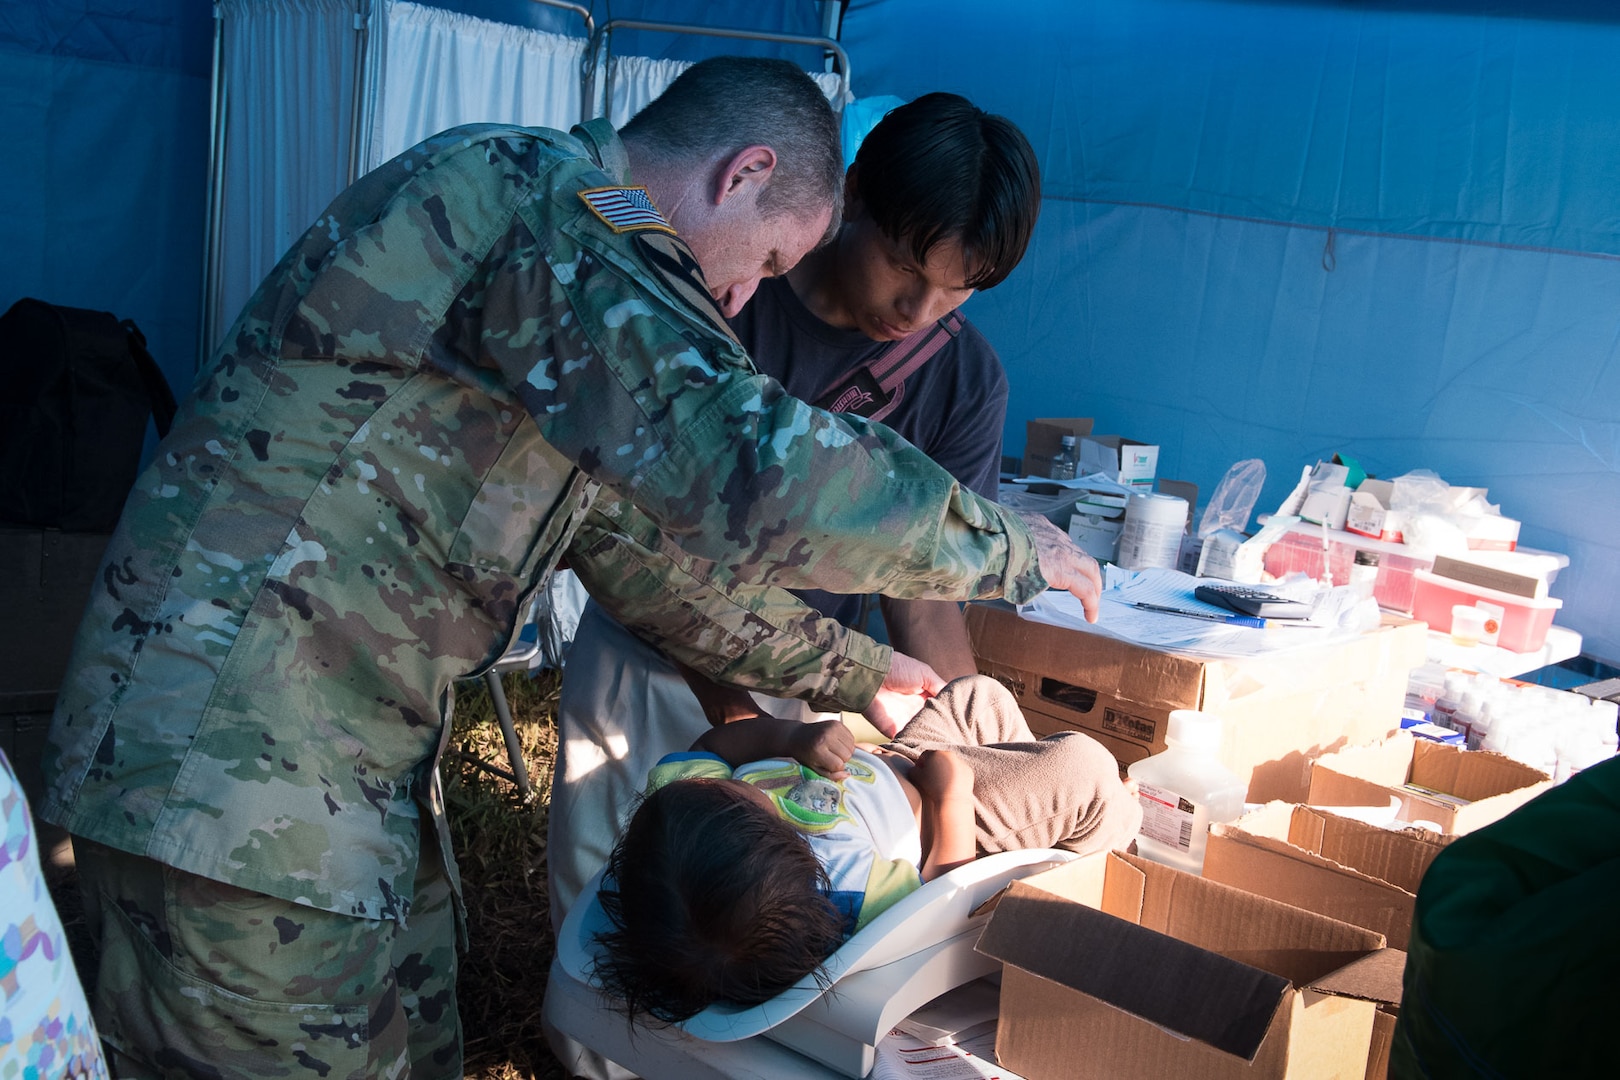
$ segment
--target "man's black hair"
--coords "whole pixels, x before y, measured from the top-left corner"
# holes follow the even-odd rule
[[[613,928],[597,937],[603,949],[593,972],[602,989],[622,1002],[632,1021],[648,1017],[667,1022],[683,1020],[719,1001],[748,1007],[765,1001],[821,969],[824,960],[843,942],[845,918],[828,899],[828,878],[804,835],[785,820],[723,784],[703,779],[684,779],[660,787],[641,802],[611,855],[599,898]]]
[[[1002,282],[1022,258],[1031,237],[1040,209],[1040,172],[1034,151],[1021,131],[1007,118],[985,112],[961,96],[943,92],[928,94],[890,111],[863,140],[854,164],[854,192],[886,237],[908,246],[918,263],[925,263],[932,248],[943,239],[958,239],[967,259],[968,287],[984,290]]]

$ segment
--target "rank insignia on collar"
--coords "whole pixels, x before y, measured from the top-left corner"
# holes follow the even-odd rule
[[[615,233],[649,230],[654,230],[674,234],[675,230],[661,214],[651,200],[644,187],[604,187],[579,191],[580,197],[597,217]]]

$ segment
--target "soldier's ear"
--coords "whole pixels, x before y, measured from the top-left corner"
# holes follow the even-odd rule
[[[777,164],[777,154],[768,146],[757,144],[744,147],[721,162],[714,173],[712,196],[713,204],[719,206],[734,196],[752,193],[755,199],[769,181]]]

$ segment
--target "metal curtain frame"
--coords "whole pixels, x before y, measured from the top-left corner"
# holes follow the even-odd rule
[[[196,364],[199,370],[209,359],[222,328],[218,326],[213,310],[222,258],[224,185],[226,172],[225,149],[230,111],[228,85],[225,76],[225,15],[218,0],[212,6],[214,25],[210,95],[210,132],[209,169],[205,205],[203,272]],[[354,183],[369,150],[370,128],[374,111],[378,66],[371,34],[374,15],[374,0],[352,0],[355,60],[350,109],[351,126],[348,153],[347,183]],[[589,9],[570,0],[530,0],[538,4],[571,12],[582,18],[587,41],[595,37],[596,27]]]
[[[850,74],[848,55],[839,42],[831,38],[762,31],[621,19],[614,19],[604,24],[591,35],[582,73],[582,106],[585,120],[608,115],[611,99],[611,35],[615,29],[628,29],[796,44],[820,48],[834,59],[841,86],[835,108],[841,113],[849,94]]]

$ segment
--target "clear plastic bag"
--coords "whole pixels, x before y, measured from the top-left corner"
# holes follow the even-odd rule
[[[1240,533],[1246,530],[1253,508],[1259,497],[1265,481],[1266,471],[1264,462],[1259,459],[1245,459],[1231,466],[1209,499],[1196,534],[1201,538],[1205,538],[1222,529],[1228,529]]]
[[[1415,470],[1392,480],[1390,510],[1400,515],[1405,542],[1410,546],[1434,554],[1456,554],[1468,551],[1467,535],[1481,518],[1498,512],[1478,489],[1454,488],[1432,471]]]

